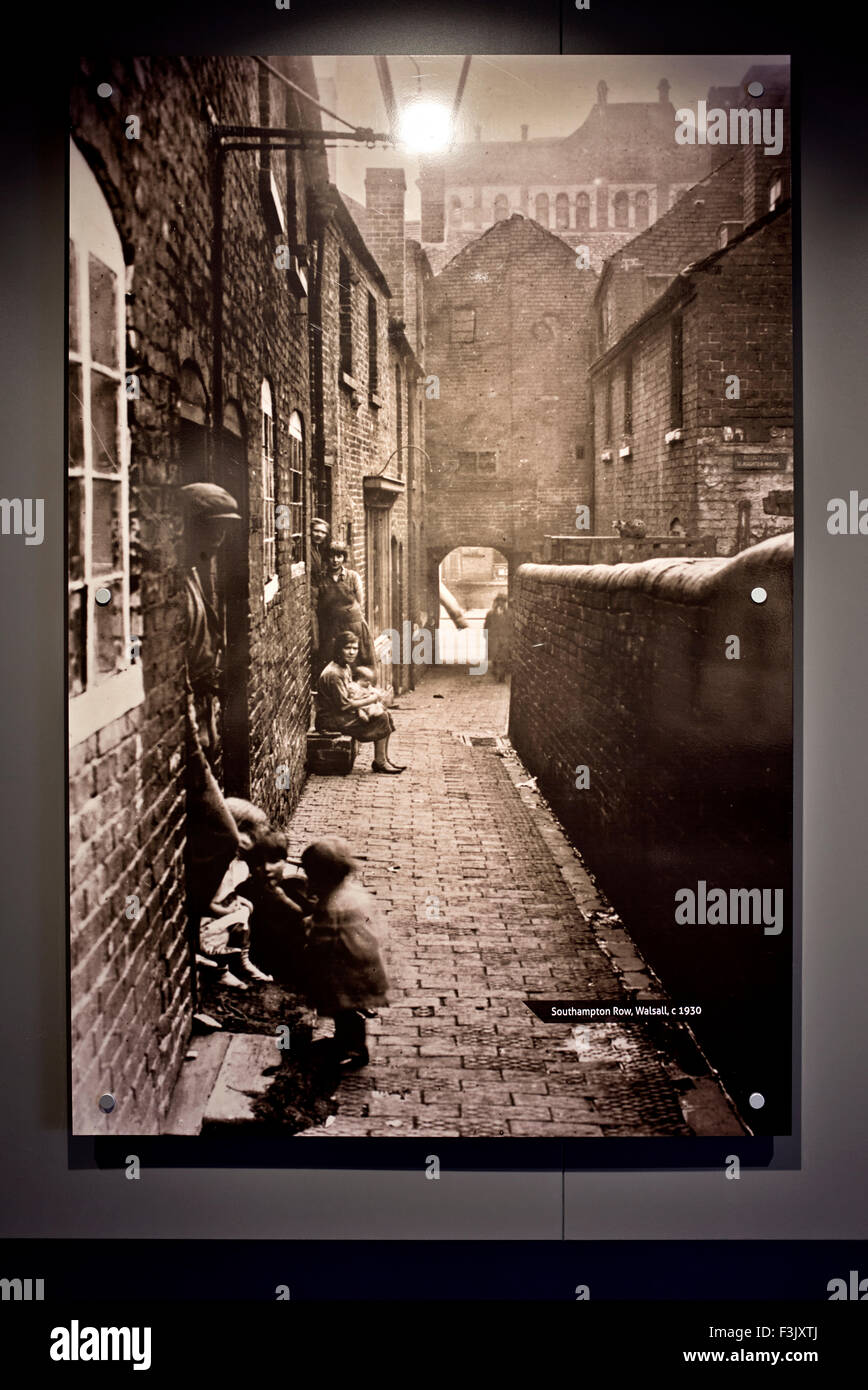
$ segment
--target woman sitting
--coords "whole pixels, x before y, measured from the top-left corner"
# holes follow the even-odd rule
[[[388,709],[364,720],[359,712],[381,701],[383,692],[375,689],[366,690],[355,683],[353,668],[359,653],[358,637],[351,630],[338,633],[334,643],[333,658],[323,669],[318,682],[316,728],[321,731],[345,733],[360,741],[374,743],[373,772],[399,774],[405,767],[394,763],[388,758],[389,739],[396,726]]]

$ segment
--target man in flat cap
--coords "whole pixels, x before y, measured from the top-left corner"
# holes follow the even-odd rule
[[[224,489],[213,483],[196,482],[179,489],[185,508],[186,535],[188,547],[188,565],[185,576],[185,589],[187,613],[186,653],[188,676],[196,706],[201,744],[213,767],[219,745],[218,718],[222,693],[224,632],[222,618],[208,596],[211,585],[211,564],[225,537],[226,527],[242,520],[234,498]]]

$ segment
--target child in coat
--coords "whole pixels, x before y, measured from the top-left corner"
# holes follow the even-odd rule
[[[366,1038],[366,1020],[378,1007],[388,1003],[388,984],[379,948],[378,935],[383,929],[374,899],[353,877],[355,866],[348,844],[338,837],[326,837],[306,847],[300,859],[311,891],[318,901],[310,919],[305,952],[306,996],[320,1015],[334,1018],[335,1061],[346,1070],[366,1066],[369,1060]]]

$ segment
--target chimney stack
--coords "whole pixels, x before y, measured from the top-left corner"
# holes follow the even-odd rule
[[[392,316],[400,320],[404,319],[405,271],[405,234],[404,211],[406,183],[403,168],[367,168],[365,180],[369,233],[367,238],[369,249],[379,264],[392,291],[390,310]]]
[[[522,141],[526,141],[528,137],[528,133],[529,127],[527,124],[521,124],[521,137]]]
[[[658,84],[659,101],[664,104],[669,102],[670,83],[666,78],[662,78]]]

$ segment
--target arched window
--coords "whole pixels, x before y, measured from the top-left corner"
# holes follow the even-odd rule
[[[271,386],[267,380],[263,380],[261,386],[261,471],[262,503],[263,557],[263,582],[266,592],[266,602],[277,592],[276,514],[275,509],[277,488],[274,411]]]
[[[569,199],[567,194],[562,192],[557,194],[555,203],[556,215],[556,229],[563,230],[569,228]]]
[[[628,194],[624,191],[620,191],[614,194],[613,200],[614,220],[614,224],[616,228],[627,228],[629,223],[629,201]]]
[[[137,377],[125,380],[126,354],[125,315],[125,266],[121,240],[98,181],[75,144],[70,141],[69,342],[68,379],[68,520],[69,532],[68,605],[68,692],[70,699],[70,739],[75,745],[143,700],[141,660],[131,638],[129,538],[129,438],[126,398],[137,393]]]
[[[549,207],[549,198],[547,194],[543,192],[536,195],[535,204],[535,220],[545,228],[549,227],[550,208]]]
[[[495,197],[494,204],[494,220],[496,221],[508,219],[509,214],[509,203],[506,194],[499,194]]]
[[[305,528],[304,508],[305,490],[305,452],[304,425],[302,417],[297,410],[290,414],[288,431],[289,453],[290,513],[291,558],[293,564],[304,560]]]
[[[649,224],[649,197],[647,191],[641,190],[636,193],[635,200],[635,226],[638,228],[646,228]]]
[[[590,196],[586,193],[579,193],[576,198],[576,230],[588,230],[590,227]]]

